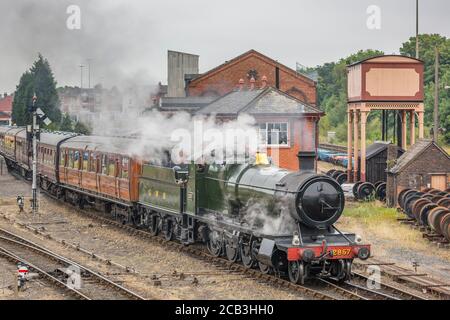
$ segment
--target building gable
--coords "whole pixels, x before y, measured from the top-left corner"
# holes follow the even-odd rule
[[[190,81],[188,88],[189,95],[204,95],[208,94],[223,95],[235,89],[238,85],[239,80],[242,79],[247,82],[247,86],[249,86],[249,82],[252,77],[255,79],[255,85],[258,87],[262,85],[262,79],[264,75],[267,79],[267,84],[277,88],[302,101],[312,105],[316,105],[316,85],[315,81],[302,74],[298,73],[292,69],[254,50],[251,50],[243,54],[212,69],[202,74]]]

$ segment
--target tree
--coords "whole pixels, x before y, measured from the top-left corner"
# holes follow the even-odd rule
[[[71,132],[73,131],[73,124],[71,119],[69,115],[67,113],[63,115],[61,124],[59,129],[62,131]]]
[[[440,65],[439,74],[440,81],[439,96],[439,114],[440,126],[445,129],[444,137],[447,143],[450,143],[450,90],[446,90],[444,87],[450,85],[450,40],[445,37],[438,34],[423,34],[419,36],[419,58],[424,61],[425,67],[424,75],[425,111],[425,125],[430,128],[433,123],[434,97],[435,57],[435,48],[439,48],[439,61]],[[404,43],[400,49],[401,54],[415,57],[415,37],[411,37],[408,41]]]
[[[337,139],[342,141],[346,139],[347,132],[346,129],[347,123],[346,119],[347,103],[347,65],[372,57],[382,55],[383,51],[373,50],[361,50],[356,53],[351,55],[336,62],[325,63],[324,65],[313,68],[309,68],[307,72],[317,71],[319,77],[317,86],[318,98],[318,104],[326,113],[326,122],[329,127],[321,126],[321,133],[324,134],[331,129],[335,130]]]
[[[77,133],[85,135],[89,135],[90,134],[90,130],[86,125],[81,122],[78,121],[75,125],[73,131]]]
[[[33,76],[30,71],[26,71],[21,77],[15,93],[13,102],[12,107],[12,122],[19,126],[23,126],[30,123],[31,116],[27,109],[29,105],[31,105],[34,92]]]
[[[56,88],[56,83],[48,61],[39,53],[37,60],[33,64],[29,71],[26,71],[22,76],[16,90],[13,103],[13,121],[18,125],[25,125],[30,123],[31,116],[30,115],[27,108],[32,102],[31,100],[34,93],[35,93],[37,97],[36,106],[40,107],[46,114],[49,119],[53,122],[59,123],[61,119],[61,113],[59,109],[59,100]]]

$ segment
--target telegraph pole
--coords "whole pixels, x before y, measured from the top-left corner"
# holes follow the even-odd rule
[[[438,111],[440,110],[438,109],[439,103],[439,51],[437,47],[435,49],[435,89],[434,96],[435,94],[434,109],[434,117],[433,138],[436,143],[438,139],[439,120]]]
[[[415,54],[416,59],[419,59],[419,0],[416,0],[416,56]]]
[[[33,215],[38,214],[37,197],[37,135],[39,131],[39,127],[37,123],[37,114],[35,105],[37,98],[35,93],[32,100],[32,126],[31,130],[32,134],[32,211]]]

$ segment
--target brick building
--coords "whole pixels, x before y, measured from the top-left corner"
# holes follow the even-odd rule
[[[397,204],[397,196],[403,189],[408,188],[421,190],[428,187],[432,187],[437,189],[444,190],[450,186],[450,156],[432,140],[425,139],[421,139],[414,144],[410,149],[397,159],[392,166],[388,165],[387,186],[387,199],[389,205],[394,206]]]
[[[5,94],[0,98],[0,125],[11,125],[12,123],[12,111],[13,95],[8,95],[7,93],[3,93]]]
[[[316,151],[318,143],[318,122],[323,113],[319,109],[285,93],[273,87],[266,87],[263,81],[263,87],[258,89],[244,90],[234,90],[217,99],[211,103],[199,109],[195,114],[200,115],[215,115],[217,120],[222,121],[236,119],[239,114],[248,114],[254,117],[257,123],[260,138],[259,145],[267,148],[268,155],[273,157],[276,165],[286,169],[299,170],[299,161],[297,157],[299,151]],[[279,152],[278,161],[273,152]]]
[[[221,96],[235,89],[240,79],[248,83],[253,76],[256,87],[261,87],[263,75],[267,78],[267,85],[272,86],[296,98],[301,101],[310,105],[315,106],[317,101],[316,90],[316,82],[304,75],[254,50],[250,50],[200,75],[186,79],[186,91],[189,96],[203,96],[210,95]]]

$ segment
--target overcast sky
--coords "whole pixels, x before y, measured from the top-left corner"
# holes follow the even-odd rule
[[[154,84],[160,81],[167,83],[167,49],[200,54],[200,73],[253,48],[293,68],[297,61],[308,67],[339,59],[360,49],[379,49],[389,53],[397,53],[402,43],[415,34],[415,0],[252,0],[228,0],[224,1],[208,0],[69,0],[0,0],[0,92],[13,92],[20,76],[33,63],[39,51],[49,60],[59,85],[80,85],[80,64],[86,65],[88,57],[92,59],[92,83],[102,82],[105,86],[134,84]],[[420,0],[420,33],[439,33],[450,38],[450,0]],[[67,6],[78,5],[81,11],[81,28],[73,30],[67,28]],[[369,15],[365,12],[370,5],[377,5],[381,10],[381,29],[369,29],[366,24]],[[87,71],[83,83],[87,86]]]

